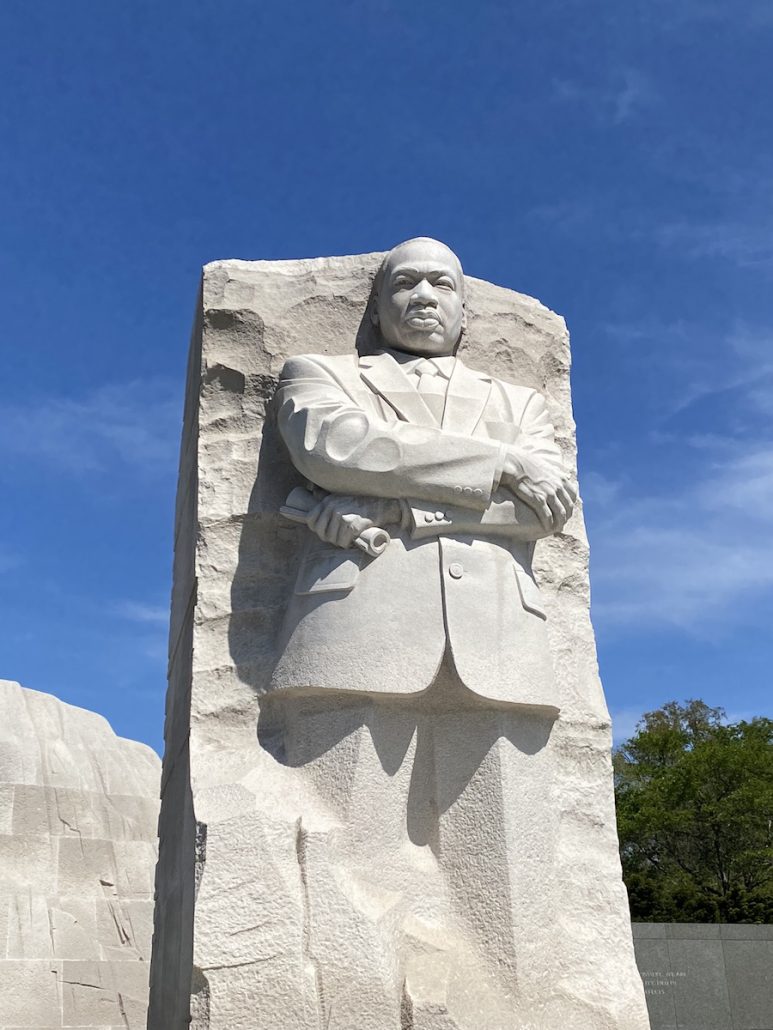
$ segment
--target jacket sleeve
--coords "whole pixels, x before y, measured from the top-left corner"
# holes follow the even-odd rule
[[[484,511],[472,511],[452,504],[433,507],[417,497],[407,501],[409,511],[408,528],[413,540],[435,535],[465,534],[486,537],[503,537],[524,542],[533,541],[552,535],[552,531],[546,530],[533,510],[507,490],[497,490]],[[560,469],[562,465],[561,453],[555,441],[555,434],[543,395],[531,390],[522,406],[518,434],[512,446],[512,451],[521,452],[540,464]]]
[[[484,512],[498,483],[504,447],[495,441],[451,433],[439,428],[416,426],[406,422],[387,423],[360,407],[318,357],[302,356],[288,360],[281,375],[277,395],[279,429],[297,470],[314,484],[331,492],[390,498],[414,498],[418,500],[453,504]]]
[[[408,503],[407,529],[412,539],[418,540],[433,536],[452,535],[469,535],[485,538],[503,538],[525,542],[531,542],[552,535],[552,531],[544,528],[531,507],[504,491],[496,493],[488,507],[481,512],[450,505],[434,506],[413,498]]]
[[[563,462],[560,450],[555,440],[555,431],[551,422],[544,396],[533,390],[527,401],[520,420],[519,433],[514,448],[547,465],[560,468]]]

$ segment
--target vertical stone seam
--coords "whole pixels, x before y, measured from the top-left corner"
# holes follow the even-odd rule
[[[302,825],[302,818],[298,818],[296,826],[295,851],[299,871],[301,890],[302,918],[302,953],[305,967],[311,967],[314,977],[319,1030],[327,1030],[332,1016],[332,1009],[326,1022],[325,1013],[326,1006],[320,965],[318,960],[313,955],[311,947],[311,909],[308,879],[307,852],[307,834]]]

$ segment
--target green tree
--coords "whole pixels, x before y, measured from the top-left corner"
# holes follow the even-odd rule
[[[763,717],[726,725],[724,711],[695,699],[681,704],[671,701],[656,711],[645,713],[632,737],[615,750],[614,759],[618,827],[624,875],[634,920],[763,923],[773,921],[773,721]]]

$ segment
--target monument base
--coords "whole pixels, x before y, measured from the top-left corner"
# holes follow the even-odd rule
[[[232,789],[208,791],[202,800],[207,822],[206,864],[196,905],[198,936],[194,956],[204,981],[209,1013],[193,1024],[197,1029],[249,1027],[253,1030],[388,1030],[629,1030],[640,1025],[640,993],[623,963],[611,964],[615,942],[592,942],[600,898],[574,884],[557,881],[555,856],[561,807],[556,801],[556,774],[566,742],[554,721],[519,708],[483,702],[461,686],[448,656],[434,685],[424,695],[403,697],[342,694],[266,696],[260,703],[255,766],[239,785],[256,799],[253,816],[227,811],[236,798]],[[242,1015],[246,996],[256,1000],[248,1022]],[[623,924],[618,947],[625,949],[631,930]],[[597,761],[606,750],[606,737],[601,736]]]

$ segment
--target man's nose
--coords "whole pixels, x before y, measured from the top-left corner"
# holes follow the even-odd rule
[[[432,286],[426,278],[419,281],[414,288],[411,298],[411,302],[421,303],[427,306],[438,306],[438,301],[437,296]]]

